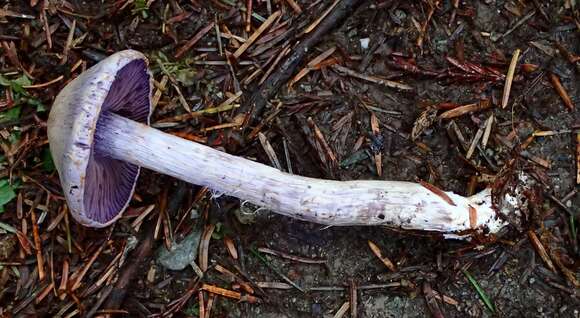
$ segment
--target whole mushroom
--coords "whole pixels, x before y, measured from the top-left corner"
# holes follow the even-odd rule
[[[48,133],[51,151],[72,216],[83,225],[96,228],[108,226],[119,218],[131,199],[141,166],[142,167],[227,194],[290,217],[332,226],[357,225],[385,225],[407,229],[433,231],[451,234],[466,233],[494,233],[507,224],[497,216],[498,211],[493,207],[490,188],[467,198],[418,183],[394,181],[338,181],[317,179],[288,174],[266,165],[219,151],[207,146],[174,136],[148,126],[151,110],[152,77],[149,71],[147,58],[141,53],[131,49],[115,53],[95,65],[67,84],[55,99],[48,121]]]

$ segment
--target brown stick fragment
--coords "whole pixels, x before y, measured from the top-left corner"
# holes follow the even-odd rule
[[[92,265],[108,243],[106,240],[93,254],[92,256],[82,269],[81,268],[79,272],[75,272],[75,274],[70,278],[74,280],[71,282],[72,286],[69,286],[70,291],[74,291],[79,288],[84,277],[85,276]]]
[[[345,316],[350,306],[350,302],[346,301],[348,302],[343,303],[343,304],[335,314],[333,317],[334,318],[341,318]]]
[[[258,251],[264,253],[292,260],[298,262],[310,264],[324,264],[328,261],[327,260],[321,259],[315,259],[307,258],[299,256],[292,255],[279,251],[274,250],[267,248],[265,248],[261,247],[263,248],[258,248]]]
[[[224,243],[231,257],[235,260],[239,259],[238,258],[238,253],[233,240],[230,237],[226,236],[224,238]]]
[[[218,296],[214,294],[210,294],[208,297],[207,303],[206,306],[206,311],[205,316],[206,318],[210,318],[211,316],[211,312],[214,302],[217,297]]]
[[[575,106],[574,105],[571,99],[566,90],[561,83],[560,79],[559,78],[556,74],[550,72],[549,77],[551,82],[557,92],[561,98],[563,102],[568,109],[570,111],[574,111]]]
[[[211,224],[207,225],[202,236],[201,241],[199,247],[199,265],[203,272],[204,272],[208,269],[209,247],[209,243],[212,235],[215,228],[215,224]]]
[[[557,252],[552,250],[550,254],[551,258],[556,264],[560,270],[564,275],[576,288],[580,288],[580,283],[576,278],[576,273],[565,266],[561,259],[560,253]]]
[[[146,223],[146,227],[144,230],[144,235],[138,247],[132,253],[130,257],[131,262],[127,263],[120,271],[119,277],[103,308],[110,309],[119,309],[121,306],[129,289],[130,284],[138,270],[144,259],[150,255],[155,242],[154,238],[155,224],[154,220]]]
[[[279,17],[281,13],[280,11],[276,11],[265,21],[262,24],[248,39],[248,40],[241,45],[233,54],[233,55],[236,59],[240,57],[249,47],[275,20]]]
[[[558,42],[557,41],[556,45],[561,55],[563,55],[573,66],[574,64],[577,73],[580,73],[580,68],[579,57],[574,55],[570,52],[567,49],[562,43]]]
[[[45,287],[38,295],[35,300],[35,304],[39,304],[53,289],[54,287],[54,283],[51,283]]]
[[[428,308],[431,313],[432,317],[437,318],[443,318],[444,316],[437,301],[437,296],[436,298],[435,293],[431,286],[428,282],[424,282],[422,288],[422,289],[425,299]]]
[[[297,2],[293,0],[286,0],[291,7],[295,12],[295,13],[300,14],[302,13],[302,9],[301,8]]]
[[[33,235],[36,252],[37,265],[38,269],[39,281],[43,281],[45,277],[44,264],[41,239],[40,238],[38,226],[35,211],[34,213],[33,208],[30,212],[33,231]]]
[[[288,81],[292,76],[295,70],[307,55],[311,52],[313,47],[321,41],[324,35],[333,30],[348,16],[352,15],[355,8],[361,1],[359,0],[342,0],[323,21],[322,20],[316,29],[306,35],[297,45],[292,48],[291,52],[283,63],[259,86],[245,100],[244,104],[240,107],[239,112],[244,113],[248,118],[245,122],[244,127],[251,126],[261,115],[269,99],[276,95],[280,87]]]
[[[52,41],[51,32],[49,27],[47,15],[46,14],[47,9],[43,4],[43,7],[41,13],[40,19],[43,23],[44,30],[46,35],[46,38],[49,50],[50,49],[52,49]],[[48,4],[48,2],[45,2],[45,4]]]
[[[67,41],[66,41],[61,60],[60,65],[64,65],[67,61],[71,46],[74,38],[74,34],[76,27],[76,19],[73,19],[72,26],[71,26],[67,37]]]
[[[502,109],[506,107],[508,103],[512,84],[515,71],[519,57],[520,53],[520,49],[516,49],[513,54],[508,71],[506,78],[505,83],[502,100],[502,105],[501,103]]]
[[[310,116],[307,120],[308,124],[313,131],[315,136],[318,143],[322,148],[325,152],[328,162],[329,160],[330,166],[331,168],[335,168],[338,167],[338,161],[336,156],[333,151],[330,147],[324,136],[314,121],[313,121],[311,117]]]
[[[246,32],[250,32],[251,30],[251,20],[253,8],[253,0],[247,0],[246,9],[247,7],[246,14]]]
[[[175,58],[179,58],[187,51],[192,47],[204,36],[214,27],[214,22],[211,22],[206,26],[199,31],[187,42],[180,48],[177,51],[174,56]]]
[[[201,289],[198,293],[199,309],[199,318],[204,318],[206,317],[205,304],[204,299],[204,295],[202,290]]]
[[[294,78],[288,83],[288,87],[291,87],[297,82],[305,76],[318,65],[333,54],[336,50],[336,46],[334,46],[329,49],[323,52],[310,61],[305,68],[304,68],[294,76]]]
[[[237,275],[232,272],[219,264],[216,264],[214,267],[215,270],[221,273],[226,276],[230,279],[230,282],[235,282],[241,286],[246,292],[250,294],[254,294],[255,292],[251,285],[243,280]]]
[[[491,108],[492,106],[491,102],[487,98],[476,103],[469,104],[460,106],[445,112],[440,115],[440,119],[449,119],[458,117],[466,114],[484,110]]]
[[[576,135],[576,144],[577,142],[576,149],[576,156],[577,174],[577,181],[576,179],[577,184],[580,184],[580,133],[579,131]]]
[[[357,78],[388,87],[408,91],[413,90],[413,87],[409,85],[381,78],[374,76],[365,75],[340,65],[336,64],[331,67],[341,73],[343,73],[349,76]]]
[[[483,135],[484,131],[484,127],[480,127],[476,133],[469,148],[467,153],[466,154],[466,158],[469,159],[470,159],[474,152],[476,147],[479,143],[480,140]]]
[[[455,206],[457,205],[453,202],[453,201],[444,191],[433,185],[422,180],[419,180],[419,183],[424,187],[435,194],[440,197],[449,204]]]
[[[224,296],[224,297],[233,299],[240,300],[241,296],[241,293],[239,292],[234,291],[211,285],[203,283],[200,290],[204,290],[210,293],[216,294],[219,295]]]
[[[370,123],[372,132],[375,137],[378,137],[380,134],[380,129],[378,120],[375,114],[371,113]],[[373,154],[378,177],[379,176],[382,176],[382,154],[379,150],[377,152]]]
[[[59,298],[63,301],[66,296],[66,288],[68,284],[69,264],[68,260],[66,258],[63,262],[62,270],[61,281],[60,285],[58,289]]]
[[[339,2],[341,0],[335,0],[316,21],[315,21],[304,30],[304,33],[309,33],[317,27],[320,23],[336,6]]]
[[[357,318],[358,311],[357,310],[357,286],[356,282],[352,279],[350,281],[349,291],[350,303],[350,313],[351,313],[350,317],[353,318]]]
[[[551,271],[556,272],[556,270],[545,248],[533,230],[529,230],[528,232],[528,236],[532,244],[532,245],[538,253],[544,262]]]
[[[470,226],[472,229],[476,228],[477,222],[477,209],[470,205],[469,208],[469,216]]]
[[[380,259],[387,268],[393,272],[396,272],[397,270],[395,266],[390,259],[385,256],[382,255],[382,252],[378,246],[373,242],[369,240],[368,239],[368,244],[371,250],[376,257]]]

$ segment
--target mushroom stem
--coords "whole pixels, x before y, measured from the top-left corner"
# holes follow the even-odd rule
[[[124,161],[198,185],[205,186],[217,191],[294,218],[333,226],[354,225],[387,225],[406,229],[435,231],[449,233],[486,228],[491,232],[497,232],[505,223],[497,218],[491,202],[491,193],[488,189],[468,198],[449,192],[440,192],[417,183],[394,181],[340,181],[316,179],[288,174],[266,165],[219,151],[207,146],[180,138],[112,113],[102,113],[98,122],[95,137],[95,153]]]

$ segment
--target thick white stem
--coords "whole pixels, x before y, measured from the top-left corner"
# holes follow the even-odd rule
[[[103,114],[99,122],[95,139],[95,152],[125,161],[198,185],[206,186],[210,188],[294,218],[333,226],[354,225],[388,225],[407,229],[436,231],[450,233],[474,229],[488,228],[490,232],[496,232],[505,224],[497,218],[492,206],[490,190],[486,190],[468,198],[446,191],[447,199],[418,183],[391,181],[339,181],[310,178],[287,174],[274,168],[246,159],[230,155],[212,148],[174,136],[114,114]]]

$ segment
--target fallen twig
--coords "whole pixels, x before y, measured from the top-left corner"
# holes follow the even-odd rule
[[[289,80],[298,66],[312,49],[316,45],[321,41],[323,36],[335,28],[349,15],[351,15],[355,8],[360,2],[360,0],[342,0],[320,23],[312,32],[307,33],[301,41],[296,46],[291,49],[291,53],[286,60],[281,63],[277,70],[271,74],[262,84],[255,89],[251,95],[246,97],[244,102],[238,111],[245,114],[246,118],[244,127],[250,126],[260,117],[263,110],[267,103],[267,100],[276,95],[281,86]]]

